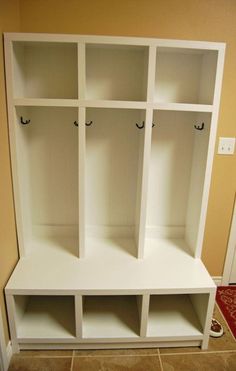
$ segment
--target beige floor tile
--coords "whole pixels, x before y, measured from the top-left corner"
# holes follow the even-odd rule
[[[70,371],[71,367],[72,358],[48,358],[26,357],[17,357],[13,356],[8,371]]]
[[[200,353],[198,354],[188,354],[182,355],[178,354],[172,355],[162,355],[161,358],[163,367],[163,371],[236,371],[236,353],[226,353],[208,354]]]
[[[72,371],[123,371],[161,371],[160,362],[158,356],[121,356],[117,357],[75,357],[73,363],[73,367]]]

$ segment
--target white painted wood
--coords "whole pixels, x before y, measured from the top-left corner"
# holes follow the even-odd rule
[[[136,250],[134,240],[126,239],[104,239],[92,238],[87,240],[85,259],[77,259],[69,247],[58,246],[50,240],[43,239],[32,242],[32,254],[26,259],[21,259],[6,287],[7,293],[31,294],[36,292],[41,294],[60,295],[66,294],[74,295],[78,290],[80,294],[117,294],[122,293],[139,295],[151,293],[205,293],[215,289],[215,285],[201,261],[192,257],[184,241],[180,239],[146,239],[145,252],[145,259],[138,261],[135,256]]]
[[[215,305],[215,301],[216,289],[215,290],[211,292],[209,296],[209,300],[207,308],[207,314],[205,319],[204,336],[203,341],[201,345],[202,350],[206,350],[208,347],[210,333],[211,323],[213,317],[213,313]]]
[[[27,305],[24,310],[23,315],[21,312],[17,322],[17,338],[20,339],[59,339],[69,338],[70,339],[75,337],[75,317],[74,298],[69,296],[31,296],[27,298]],[[20,296],[15,296],[16,308],[16,316],[19,310],[18,301],[23,298]]]
[[[86,136],[85,123],[86,119],[85,115],[85,111],[84,107],[79,109],[78,124],[78,141],[79,145],[78,156],[78,200],[79,204],[78,207],[78,216],[79,238],[79,257],[82,258],[85,256],[85,190],[86,182],[85,184],[86,178],[85,168],[86,144]]]
[[[38,42],[34,43],[30,42],[15,42],[13,45],[13,57],[14,62],[13,75],[15,84],[14,85],[14,97],[29,98],[68,98],[75,99],[78,97],[77,74],[77,44],[61,43],[42,43]]]
[[[81,295],[75,295],[75,319],[76,333],[76,337],[80,339],[82,338],[82,330],[83,312],[83,303],[82,299],[83,299]]]
[[[76,99],[54,99],[30,98],[14,98],[13,101],[14,106],[30,106],[35,107],[39,106],[42,107],[46,106],[57,107],[78,107],[80,102]]]
[[[147,335],[147,329],[148,319],[149,309],[150,295],[144,295],[138,298],[141,298],[140,303],[140,311],[139,315],[140,321],[140,336],[142,337],[146,337]]]
[[[207,113],[199,113],[196,117],[196,125],[200,125],[204,122],[204,130],[200,131],[194,130],[193,156],[192,157],[191,171],[189,192],[187,201],[188,203],[186,217],[186,240],[193,253],[193,254],[197,254],[198,248],[197,241],[199,233],[199,227],[203,194],[204,186],[205,173],[206,169],[208,148],[210,131],[211,125],[211,116]]]
[[[147,59],[147,48],[130,46],[106,46],[95,44],[95,45],[86,45],[86,98],[89,99],[121,100],[134,101],[142,101],[146,100],[146,91],[147,83],[146,79]]]
[[[173,103],[169,102],[165,103],[166,102],[155,103],[154,101],[153,107],[154,109],[159,110],[178,111],[183,111],[202,112],[212,112],[213,110],[213,106],[211,105],[198,104],[180,103]]]
[[[158,102],[186,103],[194,104],[198,103],[203,104],[213,104],[214,82],[216,63],[215,55],[218,53],[212,51],[211,54],[215,53],[213,58],[207,56],[209,52],[196,50],[196,53],[190,52],[186,49],[180,51],[173,48],[157,48],[156,78],[155,101]],[[202,86],[199,87],[199,80],[203,81]],[[206,95],[206,86],[208,91]]]
[[[230,230],[226,256],[223,275],[222,284],[223,285],[227,285],[230,283],[235,283],[236,281],[236,201],[234,204],[234,210],[232,218],[231,226]]]
[[[145,229],[147,214],[147,203],[148,181],[149,169],[150,159],[151,145],[152,121],[153,113],[150,109],[146,111],[145,129],[143,143],[144,149],[143,147],[142,166],[142,172],[140,178],[140,187],[141,199],[136,212],[139,214],[138,233],[139,234],[137,240],[139,241],[138,248],[138,258],[142,259],[144,256],[145,234]],[[138,219],[138,215],[136,218]]]
[[[110,341],[101,343],[87,342],[83,341],[83,343],[69,344],[58,344],[60,343],[53,344],[43,343],[45,344],[39,343],[20,343],[20,350],[27,349],[36,349],[40,350],[48,349],[54,350],[63,349],[117,349],[125,348],[129,349],[149,348],[172,347],[197,347],[201,345],[202,341],[194,340],[189,340],[185,341],[181,340],[176,341],[176,340],[172,341],[172,340],[165,341],[161,340],[155,341],[151,340],[150,342],[146,339],[142,339],[141,341],[131,342],[133,341],[126,342],[124,345],[124,342],[114,342],[114,343]]]
[[[187,197],[189,189],[194,135],[195,130],[194,125],[196,121],[194,112],[186,112],[155,111],[153,119],[155,126],[152,131],[152,141],[149,182],[148,191],[147,224],[149,228],[171,227],[171,226],[183,228],[185,223],[188,201]]]
[[[139,326],[138,311],[135,296],[86,296],[84,301],[83,310],[83,338],[104,338],[102,339],[110,338],[133,338],[139,336]]]
[[[208,199],[209,197],[210,185],[212,170],[213,161],[215,145],[216,138],[217,126],[219,112],[220,100],[221,88],[223,76],[224,61],[225,49],[225,45],[222,45],[218,52],[218,55],[216,73],[214,91],[214,97],[213,101],[214,109],[212,114],[211,125],[206,165],[203,192],[201,205],[201,209],[199,226],[199,230],[197,244],[196,253],[196,257],[200,257],[203,241],[207,210]]]
[[[105,36],[83,35],[50,34],[44,33],[5,33],[5,40],[10,41],[21,41],[44,42],[57,42],[61,43],[72,42],[82,42],[94,44],[96,43],[101,44],[109,44],[132,45],[139,45],[143,46],[146,45],[162,47],[179,48],[185,49],[190,51],[192,48],[194,53],[196,48],[198,50],[204,49],[209,50],[224,50],[225,44],[217,42],[196,41],[184,40],[161,39],[151,38],[132,37],[110,36]]]
[[[200,259],[216,133],[225,46],[219,43],[104,36],[36,34],[5,34],[9,121],[13,177],[18,233],[21,256],[28,254],[27,259],[20,260],[6,288],[10,324],[14,352],[20,349],[91,348],[201,345],[205,350],[209,337],[209,326],[213,308],[215,286]],[[204,120],[205,131],[197,131],[192,127]],[[19,125],[20,116],[31,120],[30,125]],[[69,318],[70,332],[63,325],[64,318]],[[144,122],[146,127],[139,131],[134,124]],[[151,298],[150,316],[148,312],[150,294]],[[84,125],[92,119],[93,126]],[[150,335],[146,338],[147,322]],[[82,314],[82,297],[84,301]]]
[[[17,341],[17,318],[16,313],[15,302],[13,296],[6,293],[6,298],[7,310],[9,322],[9,326],[10,330],[11,338],[12,349],[13,353],[18,353],[19,351],[19,345]]]
[[[12,348],[10,344],[7,345],[6,342],[4,334],[4,328],[3,323],[2,312],[0,308],[0,370],[3,371],[7,371],[9,366],[12,354]]]
[[[186,295],[160,295],[158,296],[151,296],[150,299],[149,316],[148,321],[147,336],[152,337],[174,337],[178,336],[189,337],[195,337],[199,339],[203,339],[203,330],[196,315],[193,307],[191,303],[190,298]]]

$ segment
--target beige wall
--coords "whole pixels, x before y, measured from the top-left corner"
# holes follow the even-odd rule
[[[235,62],[236,58],[236,0],[104,0],[5,0],[0,0],[1,31],[9,31],[18,30],[19,26],[18,9],[20,3],[20,30],[25,32],[73,33],[135,36],[217,41],[227,42],[227,47],[219,125],[218,136],[236,136],[236,100],[235,96],[236,84]],[[203,259],[212,275],[221,275],[223,267],[233,207],[236,185],[236,156],[226,157],[215,155],[206,229],[203,252]],[[0,60],[0,72],[1,132],[0,143],[1,167],[1,185],[0,196],[3,213],[0,220],[1,236],[1,255],[0,284],[2,288],[6,281],[8,275],[15,263],[17,257],[9,162],[8,143],[5,106],[5,96],[3,90],[3,77],[2,54]],[[3,299],[1,295],[1,304]]]
[[[7,122],[5,86],[4,74],[3,55],[3,43],[1,37],[0,41],[1,45],[0,46],[0,164],[1,168],[0,183],[0,308],[2,312],[4,324],[4,328],[6,343],[8,343],[9,339],[6,317],[5,304],[4,300],[3,289],[18,259],[14,214],[11,177],[10,167],[9,148]],[[0,27],[1,33],[7,31],[19,31],[19,1],[17,0],[6,1],[0,0]]]

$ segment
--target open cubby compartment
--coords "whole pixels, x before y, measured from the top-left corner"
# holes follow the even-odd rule
[[[15,318],[16,324],[16,333],[18,340],[42,339],[49,341],[51,339],[55,341],[62,339],[71,339],[75,338],[76,331],[75,324],[75,313],[74,296],[56,296],[22,295],[15,295],[14,298]]]
[[[209,297],[208,293],[194,293],[190,294],[175,294],[151,295],[150,298],[147,331],[147,337],[160,338],[167,338],[175,340],[185,339],[187,340],[194,339],[199,340],[203,339],[203,336],[206,322]]]
[[[200,220],[202,216],[201,211],[208,151],[211,120],[211,113],[168,111],[154,111],[154,116],[153,120],[156,124],[152,131],[152,135],[147,207],[146,238],[155,240],[154,246],[161,247],[162,255],[166,252],[168,255],[169,248],[178,258],[180,250],[187,251],[191,256],[196,256],[199,251],[199,233],[203,233],[199,228]],[[203,122],[205,127],[201,130],[197,130],[194,126],[201,127]]]
[[[129,295],[111,295],[107,296],[84,296],[83,301],[82,338],[94,339],[95,338],[100,339],[102,338],[106,339],[137,338],[140,334],[140,321],[139,314],[141,310],[141,296]]]
[[[86,49],[86,99],[101,100],[112,100],[135,101],[145,101],[147,94],[147,80],[148,58],[148,47],[142,46],[112,45],[87,44]]]
[[[78,129],[73,122],[78,119],[78,110],[74,108],[48,107],[16,107],[15,112],[15,134],[16,147],[15,158],[16,164],[14,178],[16,192],[15,197],[17,205],[17,217],[20,245],[20,250],[23,255],[35,248],[50,248],[55,251],[66,250],[75,253],[78,247]],[[29,124],[22,124],[21,120],[30,120]]]
[[[48,42],[44,43],[36,42],[25,42],[15,41],[13,44],[13,82],[14,98],[55,98],[74,99],[78,98],[78,68],[77,45],[76,43],[70,43]]]
[[[124,252],[136,256],[137,252],[139,229],[139,211],[141,200],[141,192],[142,160],[144,133],[144,129],[138,129],[136,123],[141,125],[145,118],[145,111],[133,109],[114,109],[88,108],[86,111],[86,122],[92,122],[92,125],[86,127],[86,186],[85,194],[86,234],[86,251],[92,251],[93,255],[97,253],[103,256],[110,256],[110,254]]]
[[[205,104],[209,105],[213,104],[215,80],[217,63],[218,52],[214,50],[200,50],[192,49],[172,48],[162,47],[157,49],[155,85],[155,102],[175,103]]]

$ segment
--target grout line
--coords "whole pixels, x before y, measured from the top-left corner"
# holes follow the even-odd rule
[[[191,352],[180,352],[170,353],[172,352],[166,353],[160,353],[161,356],[166,356],[166,355],[170,356],[177,355],[199,355],[210,354],[214,354],[231,353],[236,353],[236,350],[228,350],[216,351],[212,350],[214,351],[207,351]]]
[[[225,323],[225,324],[233,338],[233,339],[236,343],[236,340],[233,334],[227,321],[225,318],[225,317],[218,304],[215,299],[215,304],[217,307]]]
[[[157,351],[160,364],[161,371],[165,371],[164,370],[161,357],[160,349],[158,347]]]
[[[70,371],[74,370],[73,369],[74,361],[74,349],[72,353],[71,366]]]
[[[149,354],[149,353],[147,354],[114,354],[110,354],[108,355],[104,354],[98,355],[100,354],[92,355],[75,355],[74,358],[98,358],[105,357],[103,358],[118,357],[157,357],[158,354],[152,353],[154,354]]]
[[[21,354],[23,355],[16,355],[15,359],[16,358],[70,358],[73,356],[69,355],[67,356],[65,355],[66,356],[56,355],[25,355]]]

